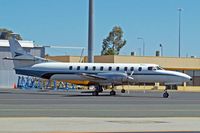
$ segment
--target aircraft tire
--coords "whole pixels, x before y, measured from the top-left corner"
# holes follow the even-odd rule
[[[116,95],[116,92],[112,90],[110,93],[111,97],[112,96]]]
[[[169,93],[168,92],[164,92],[163,94],[163,98],[168,98],[169,97]]]
[[[100,94],[96,91],[95,91],[91,94],[94,96],[98,96]]]
[[[125,89],[123,89],[122,88],[121,93],[125,93]]]

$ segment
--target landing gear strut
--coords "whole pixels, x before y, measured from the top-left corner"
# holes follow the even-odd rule
[[[112,90],[110,92],[111,97],[112,96],[116,95],[116,91],[115,93],[114,88],[115,87],[113,83],[112,86]]]

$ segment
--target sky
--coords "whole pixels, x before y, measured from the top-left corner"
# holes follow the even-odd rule
[[[129,55],[133,50],[137,55],[141,54],[143,42],[136,38],[143,37],[145,44],[145,56],[155,56],[155,51],[160,49],[159,44],[162,44],[163,48],[163,56],[178,56],[178,8],[182,8],[181,17],[181,57],[192,56],[200,57],[200,0],[94,0],[95,29],[94,38],[94,55],[100,55],[102,47],[102,42],[104,38],[106,38],[114,26],[120,26],[124,33],[124,37],[127,41],[126,45],[120,50],[120,55]],[[22,35],[25,40],[31,40],[40,45],[68,46],[87,47],[88,29],[88,0],[0,0],[0,28],[7,28]],[[53,55],[80,55],[81,50],[69,49],[47,49],[48,54]],[[87,49],[84,54],[87,55]]]

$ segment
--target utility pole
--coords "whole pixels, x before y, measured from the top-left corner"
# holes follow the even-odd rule
[[[160,44],[160,48],[161,56],[163,56],[163,46],[164,45]]]
[[[178,8],[179,16],[179,43],[178,47],[179,45],[178,53],[179,59],[181,56],[181,14],[182,8]]]
[[[88,31],[88,61],[89,63],[93,63],[94,61],[93,50],[94,36],[94,0],[89,0],[89,16]]]

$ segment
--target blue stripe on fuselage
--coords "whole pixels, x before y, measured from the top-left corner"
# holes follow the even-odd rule
[[[39,77],[48,79],[51,78],[52,75],[57,74],[79,74],[76,72],[72,72],[56,71],[51,72],[49,71],[38,70],[26,69],[15,69],[17,75],[18,74],[30,76]],[[175,74],[163,73],[133,73],[133,77],[135,75],[150,75],[148,76],[153,75],[161,75],[165,76],[163,75],[168,76],[179,76]],[[90,72],[91,73],[85,72],[83,71],[82,73],[80,70],[80,73],[96,74],[101,73],[105,73],[101,71],[97,72],[92,72],[94,73]]]

